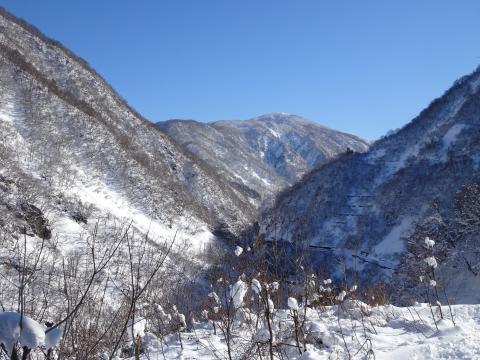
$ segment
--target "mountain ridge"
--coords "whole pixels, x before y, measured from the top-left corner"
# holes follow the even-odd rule
[[[269,199],[279,191],[295,182],[305,173],[321,163],[327,162],[336,155],[347,150],[364,151],[368,148],[368,143],[357,136],[333,130],[300,116],[283,113],[271,113],[244,120],[221,120],[206,122],[174,119],[156,123],[157,125],[171,136],[182,146],[207,162],[221,174],[228,177],[232,181],[247,187],[259,194],[263,200]],[[255,200],[258,207],[262,203]],[[249,172],[252,176],[244,175]],[[250,169],[243,169],[248,165]]]
[[[0,25],[2,29],[0,36],[2,107],[2,154],[2,176],[19,179],[25,183],[33,181],[38,184],[38,189],[45,187],[44,196],[68,190],[59,188],[55,175],[49,174],[48,168],[37,161],[36,156],[52,159],[52,164],[56,163],[68,177],[78,171],[90,174],[102,188],[115,184],[115,192],[120,191],[134,209],[147,213],[153,223],[171,226],[172,219],[183,216],[196,218],[195,222],[200,228],[209,227],[212,232],[217,227],[236,233],[254,218],[254,210],[241,190],[232,187],[217,175],[208,165],[180,146],[168,136],[128,105],[99,74],[82,59],[73,54],[59,43],[46,37],[39,30],[0,8]],[[26,147],[37,147],[32,160],[28,164],[17,159],[23,153],[14,147],[20,141]],[[35,176],[33,171],[40,172],[53,186],[49,191]],[[48,151],[48,142],[70,151]],[[204,192],[210,185],[217,190]],[[138,181],[139,174],[144,174],[145,179]],[[52,210],[56,217],[62,215]],[[242,212],[233,209],[242,207]],[[167,200],[170,196],[177,201]]]
[[[331,265],[340,258],[351,272],[356,265],[363,277],[378,278],[392,278],[409,253],[409,240],[429,217],[433,208],[438,207],[445,221],[453,218],[453,196],[464,184],[480,181],[480,172],[478,164],[478,141],[480,134],[480,70],[476,70],[456,83],[439,98],[435,100],[411,122],[395,133],[377,141],[365,153],[350,153],[311,171],[299,183],[279,194],[274,205],[261,216],[261,232],[267,240],[295,243],[332,249],[329,254],[316,254],[316,261]],[[446,271],[445,278],[452,282],[452,272]],[[379,270],[382,266],[392,270],[388,271]],[[459,237],[458,247],[460,248],[463,240]],[[459,252],[451,250],[452,258]],[[420,241],[418,235],[414,241]]]

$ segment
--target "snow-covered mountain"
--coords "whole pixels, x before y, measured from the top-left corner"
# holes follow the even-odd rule
[[[84,61],[57,42],[47,38],[32,26],[16,18],[4,9],[0,9],[0,216],[0,231],[16,232],[23,223],[37,235],[47,229],[51,236],[73,239],[92,223],[107,217],[128,222],[139,232],[160,239],[172,238],[176,230],[184,237],[200,243],[213,239],[212,232],[219,231],[237,233],[254,218],[256,211],[249,201],[249,194],[225,181],[208,165],[180,147],[168,136],[137,113]],[[38,223],[41,230],[34,230]]]
[[[272,113],[247,120],[219,121],[204,123],[188,120],[173,120],[156,123],[160,128],[164,130],[181,145],[205,161],[236,188],[249,191],[253,203],[260,204],[260,200],[276,194],[282,189],[300,179],[303,174],[315,167],[325,163],[349,149],[356,152],[364,152],[368,147],[368,143],[358,137],[327,128],[299,116],[282,113]]]
[[[472,215],[477,217],[474,190],[460,202],[456,202],[457,191],[466,185],[479,183],[480,170],[480,68],[471,74],[460,79],[441,97],[433,102],[413,121],[397,132],[379,140],[366,153],[349,153],[311,172],[298,183],[278,196],[274,207],[264,213],[261,223],[261,231],[267,239],[293,243],[300,243],[313,250],[315,261],[341,274],[343,267],[337,264],[344,262],[350,271],[357,270],[364,279],[387,274],[406,279],[400,275],[406,268],[405,263],[421,262],[412,251],[412,242],[419,244],[423,236],[429,235],[440,239],[446,255],[442,259],[446,263],[439,270],[445,269],[444,281],[449,282],[460,300],[475,302],[480,300],[480,291],[471,291],[472,286],[480,290],[478,271],[480,240],[476,234],[465,230],[467,223],[473,224]],[[468,215],[461,214],[466,198],[474,202]]]
[[[480,300],[477,293],[460,294],[460,287],[479,283],[478,241],[468,219],[477,215],[475,202],[465,210],[466,199],[476,198],[480,159],[480,69],[461,79],[408,125],[371,146],[357,137],[325,128],[298,116],[275,113],[244,121],[220,121],[208,123],[173,120],[153,125],[136,112],[84,61],[28,24],[1,9],[0,19],[0,233],[16,236],[24,231],[34,238],[49,237],[72,245],[97,221],[128,223],[139,233],[163,240],[172,238],[178,229],[178,238],[192,242],[198,250],[214,239],[214,234],[238,234],[255,221],[260,203],[287,186],[277,198],[274,206],[263,213],[260,220],[261,232],[267,239],[309,246],[317,263],[334,264],[343,259],[348,267],[362,273],[364,277],[390,275],[400,277],[406,285],[411,279],[399,269],[412,268],[414,244],[425,234],[435,237],[450,256],[443,257],[444,281],[451,281],[456,268],[462,267],[462,281],[457,281],[458,296],[472,302]]]
[[[86,62],[0,6],[0,358],[63,359],[149,359],[153,358],[252,359],[381,359],[422,357],[427,359],[478,358],[480,322],[480,68],[462,79],[405,127],[371,145],[354,136],[327,129],[298,116],[276,113],[244,121],[221,121],[206,123],[174,120],[153,125],[131,108]],[[277,193],[272,208],[258,208]],[[392,299],[398,304],[417,302],[414,306],[398,307],[388,304]],[[236,244],[218,241],[231,235]],[[442,303],[447,299],[476,305]],[[390,286],[375,281],[380,279],[390,280]]]

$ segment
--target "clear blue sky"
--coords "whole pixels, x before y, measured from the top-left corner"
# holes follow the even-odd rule
[[[373,139],[408,122],[435,98],[442,94],[457,78],[472,71],[480,62],[480,0],[327,1],[317,0],[81,0],[0,0],[1,4],[18,16],[35,25],[48,36],[55,38],[85,59],[134,107],[152,121],[174,118],[189,118],[203,121],[221,119],[246,119],[266,112],[281,111],[302,115],[325,125]]]

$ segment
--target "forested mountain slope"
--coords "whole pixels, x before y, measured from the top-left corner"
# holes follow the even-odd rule
[[[152,236],[170,239],[177,228],[187,236],[201,233],[203,239],[212,239],[211,232],[217,229],[235,234],[254,218],[255,212],[247,194],[222,179],[206,164],[178,146],[172,139],[137,113],[84,61],[56,42],[47,38],[34,28],[2,9],[0,15],[0,172],[2,183],[0,202],[4,228],[15,213],[24,206],[34,206],[45,215],[45,220],[55,235],[79,231],[85,224],[106,216],[133,222],[132,226],[142,233],[149,231]],[[74,213],[82,212],[83,222],[76,221]]]
[[[235,187],[250,189],[253,203],[260,204],[260,200],[273,196],[282,189],[300,179],[303,174],[315,167],[327,162],[339,154],[349,150],[363,152],[369,147],[367,142],[355,136],[330,129],[299,116],[283,113],[271,113],[247,120],[223,121],[204,123],[188,120],[173,120],[157,123],[157,125],[175,139],[178,143],[204,160],[222,176],[228,179]]]
[[[456,270],[450,268],[450,276],[444,275],[452,281],[452,273],[461,271],[469,280],[455,286],[478,283],[478,252],[480,245],[478,237],[471,234],[468,241],[457,232],[455,236],[447,236],[447,232],[456,228],[444,225],[454,222],[463,223],[459,210],[469,197],[464,197],[464,201],[456,204],[457,194],[464,186],[480,181],[480,68],[471,74],[460,79],[441,97],[433,102],[413,121],[397,132],[374,143],[367,152],[347,154],[311,172],[300,182],[278,196],[274,207],[265,213],[261,221],[261,232],[267,239],[284,242],[301,244],[315,252],[314,260],[338,274],[342,272],[338,264],[344,262],[349,271],[357,271],[363,279],[388,276],[402,272],[408,259],[420,262],[411,251],[413,242],[423,241],[419,233],[441,238],[446,255],[443,259],[457,257]],[[471,293],[467,301],[479,300],[479,291]],[[435,228],[424,224],[437,220]],[[470,259],[470,265],[463,261],[466,253]],[[471,205],[470,215],[475,213],[475,205]],[[471,271],[471,266],[477,266],[476,270]],[[441,223],[445,227],[439,232]],[[472,226],[476,226],[474,221],[470,220]]]

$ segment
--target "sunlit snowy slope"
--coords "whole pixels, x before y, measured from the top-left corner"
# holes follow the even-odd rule
[[[120,222],[132,222],[133,228],[154,238],[169,240],[178,229],[180,237],[191,239],[194,247],[200,248],[215,237],[211,233],[219,229],[225,233],[237,233],[254,219],[255,210],[246,193],[218,176],[210,167],[190,153],[185,151],[160,130],[137,113],[86,63],[56,42],[47,38],[31,26],[1,9],[0,14],[0,170],[0,230],[13,232],[26,225],[35,227],[32,217],[44,222],[43,226],[56,237],[74,239],[82,230],[98,220],[110,216]]]

